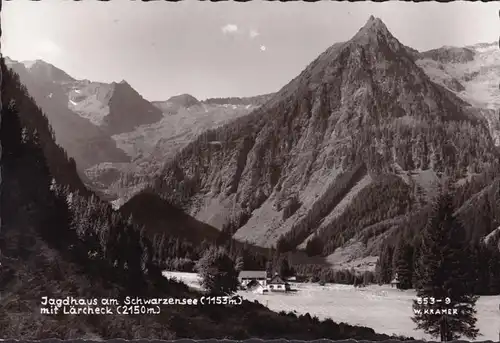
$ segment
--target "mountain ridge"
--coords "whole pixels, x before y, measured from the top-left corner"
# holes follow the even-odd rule
[[[8,58],[5,62],[18,73],[26,84],[33,86],[34,81],[41,87],[60,88],[60,92],[67,94],[67,100],[61,99],[61,102],[65,101],[70,109],[93,124],[112,134],[130,131],[140,125],[154,123],[163,117],[160,111],[146,100],[125,80],[109,83],[86,80],[78,80],[70,76],[65,72],[51,64],[42,60],[18,62]],[[129,115],[130,111],[140,115]],[[45,96],[52,97],[51,92]],[[41,93],[40,89],[33,93]],[[28,77],[32,79],[26,83]]]
[[[19,76],[21,81],[27,88],[31,95],[37,102],[47,115],[52,127],[53,127],[58,144],[62,145],[77,162],[79,169],[83,170],[86,168],[102,161],[125,162],[129,160],[125,153],[116,147],[116,144],[103,129],[96,126],[70,109],[67,104],[69,100],[67,99],[66,91],[57,84],[48,79],[42,77],[48,73],[37,74],[40,78],[30,74],[28,69],[22,63],[11,60],[6,62],[7,67],[15,71]]]

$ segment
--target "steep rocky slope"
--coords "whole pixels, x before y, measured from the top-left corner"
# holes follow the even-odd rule
[[[444,175],[462,179],[482,171],[496,160],[496,151],[488,130],[488,125],[481,112],[445,88],[434,83],[415,62],[416,54],[395,39],[381,20],[371,17],[363,28],[348,42],[335,44],[324,52],[301,73],[260,108],[232,123],[205,133],[168,163],[151,185],[156,192],[206,223],[233,233],[235,238],[266,246],[280,244],[293,249],[315,232],[323,240],[322,254],[329,255],[353,238],[366,236],[365,248],[381,238],[383,234],[405,224],[399,218],[426,201],[433,191],[434,186]]]

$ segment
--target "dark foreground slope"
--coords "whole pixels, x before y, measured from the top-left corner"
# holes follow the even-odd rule
[[[175,338],[225,338],[244,339],[249,337],[311,339],[327,337],[333,339],[351,338],[375,340],[388,339],[387,335],[377,335],[371,329],[317,320],[308,316],[287,315],[274,313],[260,305],[247,302],[235,307],[199,306],[163,306],[161,315],[109,316],[40,315],[40,297],[64,298],[70,296],[85,298],[120,298],[126,295],[149,297],[199,297],[200,295],[188,290],[186,286],[163,278],[156,264],[158,252],[134,222],[128,221],[82,188],[74,166],[55,143],[46,118],[33,102],[14,74],[6,74],[2,83],[2,122],[0,137],[3,150],[0,246],[2,257],[0,284],[2,295],[0,302],[0,331],[3,338],[30,339],[57,338],[95,338],[99,339],[122,338],[170,339]],[[1,71],[7,72],[3,64]]]

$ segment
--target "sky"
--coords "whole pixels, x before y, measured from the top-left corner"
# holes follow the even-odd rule
[[[493,2],[416,3],[393,1],[383,3],[326,1],[313,3],[301,2],[265,2],[257,0],[245,3],[217,3],[186,0],[177,3],[160,1],[152,2],[117,0],[106,2],[91,1],[48,0],[40,1],[17,0],[4,2],[2,10],[2,54],[18,61],[41,59],[53,64],[78,79],[106,82],[126,80],[147,100],[165,100],[174,95],[188,93],[201,100],[210,97],[250,96],[277,91],[297,75],[321,53],[334,43],[350,39],[366,22],[370,15],[381,18],[393,35],[404,44],[421,51],[445,46],[460,46],[496,41],[500,32],[499,6]]]

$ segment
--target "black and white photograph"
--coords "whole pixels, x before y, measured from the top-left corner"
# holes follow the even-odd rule
[[[500,7],[494,2],[282,2],[132,1],[10,0],[1,6],[0,239],[0,339],[13,339],[258,339],[400,341],[500,341]]]

